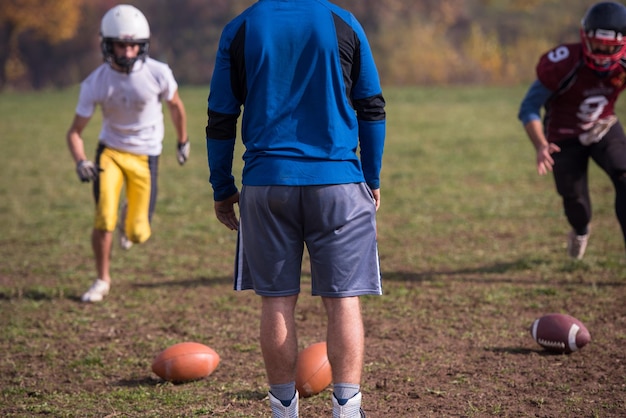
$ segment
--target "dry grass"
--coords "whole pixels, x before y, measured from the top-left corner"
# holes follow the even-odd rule
[[[595,213],[589,252],[583,262],[571,262],[564,257],[564,239],[567,229],[551,178],[540,178],[534,172],[532,151],[515,117],[523,89],[465,87],[387,90],[389,126],[383,178],[383,205],[379,213],[379,237],[385,296],[362,299],[367,332],[367,351],[363,386],[367,417],[518,416],[618,417],[626,408],[625,354],[621,347],[626,337],[626,290],[624,246],[613,214],[610,182],[596,169],[591,170]],[[127,252],[114,251],[112,293],[104,304],[83,306],[77,299],[94,277],[89,239],[92,211],[89,187],[78,183],[63,138],[73,113],[77,90],[3,96],[0,105],[3,151],[0,157],[0,351],[0,410],[3,416],[105,417],[217,416],[234,417],[268,416],[265,375],[257,341],[259,301],[252,293],[233,293],[230,278],[236,236],[214,220],[203,139],[206,89],[185,89],[181,93],[189,111],[193,155],[187,167],[177,167],[170,125],[161,164],[160,196],[154,223],[155,235],[146,245]],[[206,379],[181,386],[163,382],[150,372],[151,359],[165,347],[180,341],[198,341],[213,347],[223,358],[218,370]],[[546,355],[530,338],[527,328],[536,316],[555,311],[570,313],[587,324],[594,340],[587,348],[570,356]],[[324,339],[325,321],[320,301],[304,293],[298,307],[300,346]],[[302,417],[328,415],[330,390],[301,402]],[[100,122],[94,120],[87,130],[92,155]]]

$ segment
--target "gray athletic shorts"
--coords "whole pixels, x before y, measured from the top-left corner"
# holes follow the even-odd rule
[[[365,183],[353,184],[310,186],[243,186],[240,197],[240,219],[235,267],[235,290],[253,289],[257,294],[265,296],[285,296],[299,294],[304,244],[309,252],[311,267],[312,295],[327,297],[344,297],[382,294],[380,269],[376,235],[376,211],[372,194]]]

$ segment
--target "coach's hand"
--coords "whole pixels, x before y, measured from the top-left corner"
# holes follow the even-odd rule
[[[83,160],[78,162],[76,168],[77,173],[79,178],[82,182],[87,182],[94,181],[98,179],[98,175],[100,170],[94,165],[94,163],[88,160]]]
[[[239,191],[226,199],[222,201],[215,201],[214,204],[215,213],[218,220],[231,230],[238,230],[239,224],[236,213],[235,212],[234,205],[239,203]]]
[[[371,191],[374,199],[376,211],[378,211],[378,210],[380,206],[381,200],[380,188],[376,189],[372,189]]]
[[[190,142],[188,138],[184,143],[178,143],[177,146],[177,158],[178,162],[181,166],[185,164],[189,157],[190,151]]]

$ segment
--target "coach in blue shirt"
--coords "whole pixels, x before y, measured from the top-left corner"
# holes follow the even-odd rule
[[[217,219],[231,229],[239,231],[234,276],[236,290],[252,289],[262,297],[260,342],[270,388],[269,399],[274,417],[298,417],[298,400],[295,379],[298,350],[294,312],[300,288],[302,258],[305,244],[310,255],[312,294],[322,298],[328,317],[327,348],[334,381],[333,416],[362,417],[360,384],[364,353],[364,336],[359,297],[366,294],[380,295],[382,291],[376,236],[376,211],[380,204],[380,174],[385,136],[385,104],[375,63],[364,31],[352,14],[325,0],[260,0],[224,27],[219,45],[208,102],[207,151]],[[241,195],[236,187],[232,169],[237,123],[243,105],[241,136],[245,148]],[[239,220],[233,207],[237,202],[239,206]]]

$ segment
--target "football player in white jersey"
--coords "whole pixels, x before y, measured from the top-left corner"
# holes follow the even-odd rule
[[[185,107],[178,93],[178,86],[169,66],[148,56],[150,33],[148,21],[141,11],[131,5],[118,5],[109,10],[102,18],[100,34],[104,62],[82,82],[75,117],[67,133],[67,144],[75,162],[78,176],[82,182],[92,182],[96,211],[91,240],[96,262],[97,277],[87,292],[82,295],[82,302],[99,302],[108,294],[111,282],[110,263],[114,229],[119,229],[121,247],[128,250],[134,243],[144,243],[151,235],[150,221],[156,204],[158,160],[161,153],[164,134],[164,119],[161,102],[166,101],[177,136],[176,154],[179,164],[183,165],[189,157],[190,144],[187,135]],[[103,120],[95,158],[92,162],[86,157],[81,134],[98,106],[100,106]],[[121,192],[125,184],[126,195],[120,206]]]

